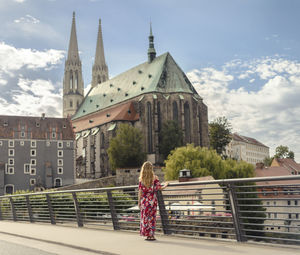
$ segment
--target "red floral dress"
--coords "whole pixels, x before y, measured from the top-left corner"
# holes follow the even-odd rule
[[[148,188],[144,186],[140,181],[139,184],[139,189],[141,192],[141,196],[140,217],[141,215],[140,222],[140,235],[145,236],[154,236],[154,234],[156,226],[156,221],[157,205],[157,203],[158,205],[156,192],[161,188],[161,185],[158,179],[154,179],[154,183],[152,186]]]

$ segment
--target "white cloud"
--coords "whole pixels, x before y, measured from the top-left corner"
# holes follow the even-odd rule
[[[28,14],[24,17],[19,18],[21,19],[16,19],[15,18],[14,23],[29,23],[36,24],[41,23],[39,22],[41,21],[36,18]]]
[[[62,90],[56,92],[55,86],[53,85],[51,81],[43,80],[39,79],[35,80],[20,78],[18,82],[18,88],[13,91],[12,102],[8,103],[4,98],[0,98],[0,114],[11,115],[38,116],[42,113],[46,113],[48,117],[49,116],[57,117],[62,115]]]
[[[22,68],[25,68],[34,70],[42,68],[49,69],[58,64],[60,64],[64,56],[64,51],[56,50],[52,49],[43,51],[39,51],[31,49],[17,48],[13,46],[3,43],[5,42],[0,42],[0,74],[5,73],[14,76],[13,72]]]
[[[52,49],[41,51],[32,49],[16,48],[3,42],[0,42],[0,86],[1,90],[0,99],[0,114],[17,115],[40,115],[43,111],[49,116],[61,116],[62,104],[62,91],[58,89],[63,87],[62,85],[50,80],[50,70],[57,67],[62,64],[62,60],[64,57],[64,52],[62,51]],[[49,80],[35,77],[42,77],[44,76],[48,76]]]
[[[212,120],[220,116],[226,116],[232,124],[234,130],[244,135],[256,138],[271,148],[271,156],[273,154],[275,147],[282,144],[287,146],[295,152],[296,156],[300,162],[300,146],[298,142],[300,139],[300,119],[298,118],[300,110],[300,63],[276,57],[272,58],[268,57],[247,62],[235,64],[233,62],[225,64],[221,70],[217,70],[212,68],[206,68],[199,70],[193,70],[187,74],[198,92],[201,95],[208,106],[209,119]],[[231,82],[241,80],[241,74],[243,78],[254,76],[259,77],[263,85],[254,91],[248,91],[242,86],[236,89],[231,88]],[[250,79],[250,84],[253,79]],[[239,69],[240,73],[236,71]]]
[[[20,3],[24,3],[26,1],[24,0],[13,0],[16,2]]]

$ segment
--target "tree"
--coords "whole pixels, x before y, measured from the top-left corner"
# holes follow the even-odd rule
[[[275,157],[271,157],[267,156],[269,157],[265,157],[263,161],[265,167],[266,166],[270,166],[274,158]]]
[[[115,137],[111,139],[109,148],[108,149],[109,160],[112,168],[135,167],[141,166],[145,158],[145,154],[143,151],[142,138],[142,134],[140,130],[130,125],[126,124],[121,124],[118,128],[117,133]]]
[[[274,157],[277,158],[289,158],[294,159],[294,152],[289,150],[288,146],[285,146],[281,145],[277,147],[276,148]]]
[[[210,144],[212,148],[216,150],[216,152],[220,155],[222,155],[225,150],[226,145],[231,141],[231,125],[225,117],[218,117],[218,118],[213,121],[214,122],[209,123]]]
[[[177,122],[172,120],[168,120],[170,121],[165,122],[160,133],[160,140],[159,149],[161,154],[166,158],[172,150],[178,147],[182,146],[183,134],[183,133]]]

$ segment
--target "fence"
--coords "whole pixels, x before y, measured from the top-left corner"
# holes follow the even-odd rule
[[[292,176],[217,180],[212,180],[197,182],[188,182],[172,183],[163,191],[157,192],[159,211],[157,217],[157,230],[165,234],[182,235],[197,237],[205,237],[234,239],[241,242],[249,240],[291,244],[300,244],[300,176]],[[139,230],[139,210],[137,206],[137,186],[123,186],[125,187],[104,188],[34,193],[4,196],[0,196],[0,220],[26,221],[33,222],[47,222],[53,224],[76,224],[80,227],[86,226],[100,228],[112,228],[116,230]]]

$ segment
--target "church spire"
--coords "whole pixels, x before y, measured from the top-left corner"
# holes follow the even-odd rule
[[[70,39],[69,43],[68,56],[68,60],[79,60],[78,47],[76,31],[75,16],[75,12],[73,12],[72,25]]]
[[[75,11],[73,14],[71,32],[67,59],[65,62],[65,69],[63,83],[63,117],[71,116],[76,113],[78,107],[81,103],[84,97],[84,87],[82,73],[82,69],[81,62],[79,57],[76,31],[75,20]]]
[[[95,59],[92,72],[92,87],[94,87],[98,84],[108,80],[108,68],[105,61],[104,50],[102,33],[101,20],[100,18],[99,20],[99,24],[97,40],[96,48]]]
[[[154,46],[154,37],[152,33],[152,24],[150,21],[150,34],[148,38],[149,38],[149,42],[148,55],[148,62],[150,63],[154,60],[156,56],[156,52]]]

